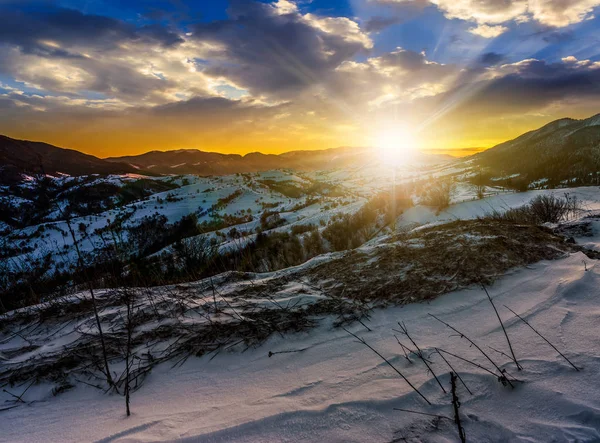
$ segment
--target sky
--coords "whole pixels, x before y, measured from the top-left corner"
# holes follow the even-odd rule
[[[600,16],[600,0],[132,0],[0,0],[0,135],[42,141],[103,157],[138,154],[152,150],[191,149],[243,154],[250,152],[279,153],[292,150],[372,145],[395,128],[404,128],[420,149],[463,156],[490,147],[562,117],[584,118],[600,112]]]

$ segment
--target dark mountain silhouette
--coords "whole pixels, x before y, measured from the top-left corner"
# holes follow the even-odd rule
[[[520,174],[523,181],[528,183],[540,179],[548,179],[551,185],[556,185],[565,180],[569,180],[574,184],[593,184],[600,183],[600,113],[587,119],[579,120],[565,118],[551,122],[539,129],[528,132],[514,139],[498,145],[488,150],[470,157],[477,163],[487,168],[494,174],[499,175]]]
[[[49,144],[15,139],[0,135],[0,182],[11,182],[19,179],[21,174],[48,174],[53,175],[61,173],[71,175],[122,173],[138,172],[135,168],[127,164],[110,162],[103,160],[91,155],[84,154],[75,150],[59,148]]]

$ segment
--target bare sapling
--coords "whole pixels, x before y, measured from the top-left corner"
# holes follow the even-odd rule
[[[76,250],[78,267],[86,282],[90,293],[94,315],[95,318],[101,345],[102,356],[104,365],[104,372],[108,386],[118,392],[118,388],[114,382],[111,374],[108,359],[106,344],[98,309],[97,302],[93,288],[92,282],[87,274],[84,263],[83,258],[75,232],[71,224],[71,218],[70,213],[65,213],[59,204],[55,205],[61,215],[65,220]],[[45,175],[43,165],[40,165],[41,172]]]
[[[573,363],[548,340],[539,332],[526,320],[521,316],[507,306],[503,305],[509,310],[517,317],[521,320],[539,336],[549,345],[562,357],[577,371],[580,371],[580,368],[576,367]]]
[[[399,375],[400,375],[413,390],[429,405],[431,405],[430,401],[409,381],[407,377],[403,374],[387,359],[375,349],[371,346],[363,339],[351,332],[344,328],[343,328],[345,332],[357,339],[360,343],[367,347],[372,351],[378,356]]]
[[[417,350],[416,354],[418,358],[422,360],[430,373],[431,373],[444,393],[447,393],[437,376],[431,367],[428,361],[424,356],[422,351],[416,343],[409,334],[407,328],[404,323],[397,322],[400,328],[400,331],[396,331],[406,336]]]
[[[108,361],[108,357],[105,339],[100,318],[96,299],[92,283],[86,272],[83,259],[75,233],[70,222],[70,217],[66,216],[65,218],[67,226],[73,241],[78,259],[77,261],[80,271],[86,280],[92,303],[92,306],[100,340],[104,367],[104,371],[108,385],[118,391],[117,387],[113,380],[111,375]]]
[[[522,370],[522,366],[519,363],[516,357],[510,340],[504,325],[499,314],[497,309],[493,301],[484,284],[482,283],[481,285],[487,296],[494,310],[504,333],[512,358],[512,359],[516,366],[518,370]]]
[[[126,414],[128,418],[131,414],[130,407],[131,379],[131,368],[133,364],[132,347],[132,342],[134,325],[133,320],[134,297],[131,290],[125,289],[126,312],[126,328],[127,338],[125,359],[126,371],[126,376],[124,388],[125,392]]]
[[[500,373],[499,380],[504,384],[509,384],[513,388],[515,387],[508,378],[506,370],[501,369],[489,356],[487,353],[472,340],[464,334],[449,324],[440,319],[433,314],[429,313],[429,315],[449,328],[456,332],[460,337],[465,339],[481,353]]]
[[[457,375],[453,372],[450,373],[451,379],[451,384],[452,400],[454,412],[454,420],[462,443],[466,443],[466,435],[461,423],[459,411],[461,404],[458,397],[456,389],[456,383]]]

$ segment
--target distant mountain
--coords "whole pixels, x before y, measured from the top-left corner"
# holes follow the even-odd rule
[[[0,183],[8,183],[21,180],[21,174],[37,174],[42,173],[55,175],[61,173],[71,175],[138,173],[155,175],[172,174],[223,175],[237,173],[265,171],[274,169],[321,170],[368,165],[375,161],[372,149],[366,148],[343,147],[323,150],[293,151],[278,155],[264,154],[257,152],[244,155],[207,152],[193,149],[164,151],[152,151],[140,155],[117,157],[102,159],[73,150],[60,148],[46,143],[18,140],[0,135]],[[419,163],[428,165],[447,162],[453,160],[450,156],[421,154],[417,160]]]
[[[587,119],[581,120],[566,118],[554,121],[538,129],[524,134],[513,140],[502,143],[488,150],[470,157],[477,163],[487,168],[495,174],[500,175],[520,174],[522,179],[529,182],[541,179],[548,179],[551,184],[555,185],[564,180],[570,180],[574,183],[585,184],[600,183],[600,113]]]
[[[313,150],[293,151],[277,155],[269,155],[256,152],[247,154],[243,156],[236,154],[222,154],[197,150],[155,151],[135,156],[106,158],[107,161],[127,163],[136,168],[143,169],[163,174],[180,174],[221,175],[242,172],[256,172],[274,169],[321,170],[365,165],[374,162],[373,152],[371,148],[342,147],[323,150]],[[422,154],[418,160],[422,163],[427,164],[444,163],[455,159],[448,156]]]
[[[56,174],[61,173],[71,175],[126,173],[137,172],[137,170],[128,164],[111,162],[73,150],[60,148],[45,143],[19,140],[0,135],[0,183],[8,183],[19,180],[21,174]]]
[[[107,158],[106,161],[111,162],[127,163],[133,168],[146,170],[161,174],[184,174],[217,175],[229,174],[241,172],[251,172],[286,167],[280,156],[255,153],[244,156],[236,154],[225,154],[189,149],[184,150],[162,151],[153,151],[139,155]]]
[[[328,150],[306,151],[294,151],[278,155],[264,154],[257,152],[247,154],[243,156],[236,154],[223,154],[196,150],[152,151],[141,155],[107,158],[106,161],[126,163],[135,168],[148,170],[163,174],[181,174],[220,175],[244,172],[255,172],[282,168],[304,170],[327,169],[345,166],[359,161],[365,154],[367,150],[363,148],[337,148]]]

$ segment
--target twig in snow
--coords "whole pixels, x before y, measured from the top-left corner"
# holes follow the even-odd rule
[[[512,360],[511,356],[510,356],[504,352],[493,347],[488,345],[489,348],[495,352]]]
[[[443,349],[435,348],[440,352],[449,355],[479,368],[498,378],[498,380],[504,384],[506,382],[502,380],[507,376],[505,375],[499,376],[491,370],[477,363],[460,356],[452,353]],[[514,378],[514,376],[512,381],[519,382],[523,382],[520,380]]]
[[[505,305],[504,306],[520,319],[528,326],[539,336],[545,341],[569,363],[576,371],[580,371],[580,369],[575,366],[566,356],[562,353],[549,341],[540,333],[526,320],[514,311]]]
[[[456,381],[457,377],[455,373],[451,371],[451,382],[452,400],[454,411],[454,420],[457,426],[458,432],[462,443],[466,443],[466,435],[463,427],[460,420],[459,409],[461,405],[456,392]]]
[[[20,397],[24,394],[21,394],[21,396],[18,396],[5,389],[3,389],[3,393],[4,392],[10,395],[16,399],[11,401],[18,402],[27,403]]]
[[[513,360],[518,370],[521,370],[522,368],[517,359],[513,350],[512,345],[506,330],[497,309],[493,301],[484,284],[481,283],[482,288],[485,292],[494,310],[499,321],[507,341],[510,351]]]
[[[465,338],[468,342],[482,353],[486,358],[500,373],[499,379],[503,384],[507,383],[513,388],[515,387],[511,382],[506,376],[506,370],[502,370],[477,344],[465,335],[449,324],[440,319],[433,314],[429,313],[429,315],[435,319],[448,327],[460,335],[461,338]]]
[[[309,348],[304,348],[300,349],[294,350],[276,351],[276,352],[269,351],[268,356],[269,358],[273,356],[274,355],[279,354],[290,353],[301,352],[306,350]]]
[[[411,359],[408,357],[409,353],[413,353],[413,351],[409,348],[402,344],[396,335],[394,335],[398,343],[401,347],[403,351],[404,355],[408,362],[412,364],[413,363]],[[408,354],[407,352],[408,349]]]
[[[367,326],[366,326],[360,318],[357,318],[357,320],[362,326],[366,328],[368,332],[372,332],[372,330]]]
[[[423,361],[426,366],[428,370],[434,377],[440,387],[444,393],[447,393],[437,376],[424,356],[422,351],[416,343],[409,334],[407,328],[404,323],[397,322],[401,330],[397,332],[399,332],[406,336],[411,342],[416,349],[417,350],[416,355]]]
[[[18,396],[12,393],[5,389],[2,390],[15,398],[17,400],[12,400],[16,403],[17,402],[28,403],[21,398],[25,395],[25,394],[31,387],[35,382],[36,380],[34,379],[24,391],[19,395]]]
[[[451,372],[454,372],[457,376],[465,388],[469,393],[470,395],[474,395],[473,394],[467,386],[463,379],[462,378],[458,373],[458,372],[454,370],[453,366],[450,363],[443,355],[438,348],[435,348],[436,351],[448,366],[450,368]]]
[[[431,405],[430,401],[401,373],[393,364],[364,340],[353,333],[344,328],[343,328],[347,333],[357,339],[360,343],[364,345],[374,352],[377,355],[394,370],[397,374],[401,376],[414,391],[422,398],[423,398],[428,405]]]
[[[433,417],[441,419],[444,419],[452,421],[453,419],[449,417],[442,415],[433,414],[416,411],[407,409],[399,408],[393,408],[394,410],[411,413],[416,414]]]

